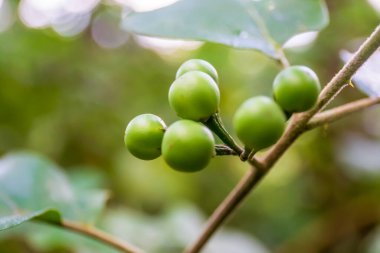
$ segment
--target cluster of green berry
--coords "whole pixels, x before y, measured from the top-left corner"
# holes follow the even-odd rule
[[[285,112],[289,113],[305,111],[313,107],[316,102],[320,89],[320,83],[315,73],[309,68],[302,66],[294,66],[286,68],[277,75],[273,84],[273,95],[275,100],[269,97],[261,96],[250,98],[241,105],[236,112],[233,119],[233,127],[238,137],[244,145],[244,150],[239,147],[225,129],[218,114],[219,110],[220,94],[218,86],[218,74],[214,67],[208,62],[198,59],[191,59],[181,65],[176,74],[176,79],[169,88],[169,103],[171,107],[181,119],[168,127],[161,118],[152,114],[143,114],[136,117],[129,123],[126,129],[124,139],[126,146],[133,155],[144,160],[152,160],[162,155],[167,164],[175,170],[190,172],[198,171],[206,167],[215,153],[216,146],[212,131],[225,142],[230,149],[243,158],[243,154],[248,157],[249,153],[259,151],[276,143],[283,133],[285,128],[286,120]]]

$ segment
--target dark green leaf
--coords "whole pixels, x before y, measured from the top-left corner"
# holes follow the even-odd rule
[[[272,57],[278,57],[277,48],[283,44],[291,37],[299,33],[314,30],[319,30],[328,24],[328,15],[327,10],[322,0],[221,0],[217,1],[209,0],[183,0],[169,6],[153,11],[129,14],[123,21],[123,27],[127,30],[144,35],[159,37],[206,41],[219,43],[238,48],[259,50]]]

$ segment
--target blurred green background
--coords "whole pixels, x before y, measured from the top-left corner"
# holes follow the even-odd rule
[[[249,167],[233,157],[216,157],[207,169],[198,173],[190,174],[175,172],[168,167],[161,158],[149,162],[139,160],[130,155],[123,145],[123,136],[126,124],[135,116],[144,113],[158,114],[168,125],[178,119],[167,102],[167,92],[179,65],[189,58],[202,58],[213,64],[219,72],[222,98],[221,115],[230,131],[233,113],[244,100],[255,95],[271,95],[271,84],[280,67],[272,60],[257,52],[233,49],[215,44],[159,40],[135,36],[119,30],[120,17],[131,9],[144,10],[161,1],[70,1],[82,14],[49,23],[49,17],[41,16],[41,10],[54,10],[54,1],[22,1],[0,0],[0,154],[23,150],[41,153],[63,167],[77,184],[108,189],[111,194],[107,208],[99,219],[99,226],[120,236],[124,236],[150,252],[176,252],[197,235],[205,218],[216,208]],[[380,252],[380,107],[375,107],[303,135],[292,147],[228,222],[225,229],[205,252]],[[285,51],[291,63],[311,66],[324,85],[342,65],[339,55],[341,49],[355,50],[362,40],[379,24],[380,13],[378,0],[327,1],[331,23],[310,43],[291,47]],[[77,236],[61,232],[47,226],[31,224],[0,233],[0,253],[43,252],[107,252],[105,248]],[[346,88],[332,104],[337,105],[365,96],[353,88]],[[41,9],[27,8],[36,3]]]

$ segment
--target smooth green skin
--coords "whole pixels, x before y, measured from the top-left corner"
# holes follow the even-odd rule
[[[274,97],[277,102],[285,111],[290,112],[302,112],[311,109],[315,104],[318,98],[321,88],[321,86],[317,76],[310,68],[303,66],[291,66],[281,71],[276,77],[273,84]]]
[[[124,141],[126,146],[131,153],[136,157],[143,160],[152,160],[159,157],[161,154],[161,147],[162,141],[166,127],[165,123],[161,118],[155,115],[151,114],[143,114],[137,116],[129,122],[126,128],[124,137]]]
[[[170,126],[165,133],[162,144],[162,153],[164,159],[169,166],[175,170],[186,172],[195,172],[204,169],[209,163],[214,154],[214,145],[215,143],[214,138],[210,130],[206,127],[196,122],[188,120],[179,120]]]
[[[169,90],[169,104],[179,117],[183,119],[188,119],[196,121],[205,121],[213,114],[217,112],[219,108],[220,98],[220,92],[216,83],[209,75],[199,71],[190,71],[177,78],[172,84]]]
[[[209,75],[217,82],[218,82],[218,74],[215,68],[208,62],[204,60],[200,59],[190,59],[182,64],[179,68],[176,74],[176,79],[186,73],[190,71],[200,71],[205,73]]]
[[[233,126],[238,137],[244,144],[246,148],[258,151],[274,144],[281,136],[285,128],[286,118],[281,108],[270,98],[263,96],[257,96],[259,97],[254,97],[247,100],[239,107],[234,116],[233,121]]]

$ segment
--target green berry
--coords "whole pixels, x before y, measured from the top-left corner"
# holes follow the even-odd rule
[[[208,75],[200,71],[191,71],[182,75],[173,82],[169,90],[169,104],[179,117],[196,121],[205,121],[213,114],[217,112],[219,108],[220,96],[219,88],[214,80]]]
[[[161,145],[165,130],[166,126],[163,120],[159,117],[155,115],[151,114],[143,114],[137,116],[129,122],[126,128],[124,137],[124,141],[126,146],[131,153],[136,157],[145,160],[151,160],[156,158],[161,155]]]
[[[207,166],[214,153],[214,138],[210,130],[206,127],[196,122],[188,120],[180,120],[169,126],[164,136],[162,144],[162,150],[163,158],[170,167],[176,170],[184,172],[195,172],[201,170]]]
[[[237,135],[247,148],[258,151],[274,144],[281,136],[285,128],[286,118],[281,108],[270,98],[263,96],[257,96],[249,99],[242,104],[235,113],[233,120],[233,125]]]
[[[276,77],[273,84],[274,97],[276,101],[285,111],[290,112],[302,112],[311,109],[315,104],[318,98],[319,93],[321,88],[320,83],[317,76],[310,68],[303,66],[291,66],[281,71]]]
[[[204,60],[198,59],[192,59],[183,63],[179,68],[176,74],[176,79],[186,73],[190,71],[195,71],[195,70],[203,72],[209,75],[217,82],[218,82],[218,75],[216,69],[208,62]]]

